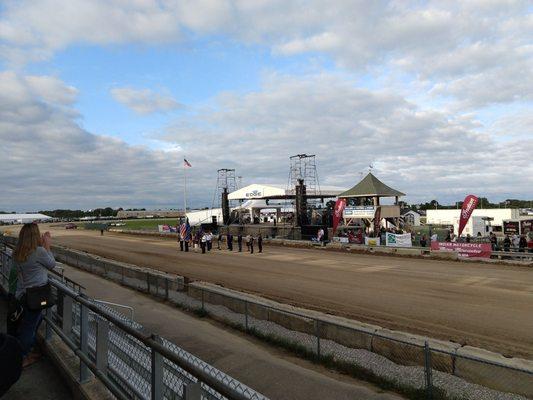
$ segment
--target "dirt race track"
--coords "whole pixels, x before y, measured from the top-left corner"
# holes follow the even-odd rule
[[[56,243],[125,262],[153,268],[223,285],[230,288],[257,294],[279,301],[344,316],[387,327],[485,348],[511,356],[533,357],[533,268],[480,263],[455,262],[355,254],[309,249],[301,249],[267,246],[263,254],[253,254],[214,250],[209,254],[179,253],[177,243],[169,240],[108,233],[104,236],[92,231],[69,231],[51,228]]]

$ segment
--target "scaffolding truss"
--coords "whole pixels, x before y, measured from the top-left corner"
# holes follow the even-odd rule
[[[295,188],[302,179],[306,188],[306,193],[312,195],[316,195],[320,193],[320,188],[316,164],[315,155],[299,154],[290,157],[290,169],[287,190],[294,195]]]

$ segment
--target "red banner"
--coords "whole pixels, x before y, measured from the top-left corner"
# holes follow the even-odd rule
[[[338,198],[335,204],[333,219],[333,234],[334,234],[343,215],[343,212],[346,206],[346,199],[342,198]]]
[[[468,195],[463,202],[460,217],[458,232],[458,236],[460,236],[463,230],[472,214],[478,203],[478,198],[473,195]]]
[[[374,236],[377,237],[379,236],[380,232],[381,212],[381,207],[379,206],[377,206],[375,211],[374,218]]]
[[[460,257],[467,257],[490,258],[492,252],[491,243],[471,243],[449,242],[441,242],[431,241],[431,250],[452,251],[457,252]]]

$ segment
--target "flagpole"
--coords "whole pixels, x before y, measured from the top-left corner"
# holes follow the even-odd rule
[[[186,219],[187,205],[187,193],[186,188],[187,190],[186,182],[187,184],[186,175],[186,169],[185,162],[183,162],[184,180],[184,209],[185,217]]]

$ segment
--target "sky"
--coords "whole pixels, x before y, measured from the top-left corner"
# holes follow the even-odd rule
[[[187,172],[187,206],[212,206],[218,168],[235,168],[244,185],[254,183],[287,185],[290,155],[315,153],[320,185],[350,188],[370,169],[385,183],[407,194],[407,202],[425,202],[434,199],[449,205],[471,193],[497,201],[509,198],[533,199],[533,7],[529,1],[509,0],[434,1],[282,0],[200,0],[193,2],[170,0],[3,0],[0,4],[0,210],[20,212],[59,208],[86,209],[101,207],[181,208],[184,195],[184,157],[193,165]]]

